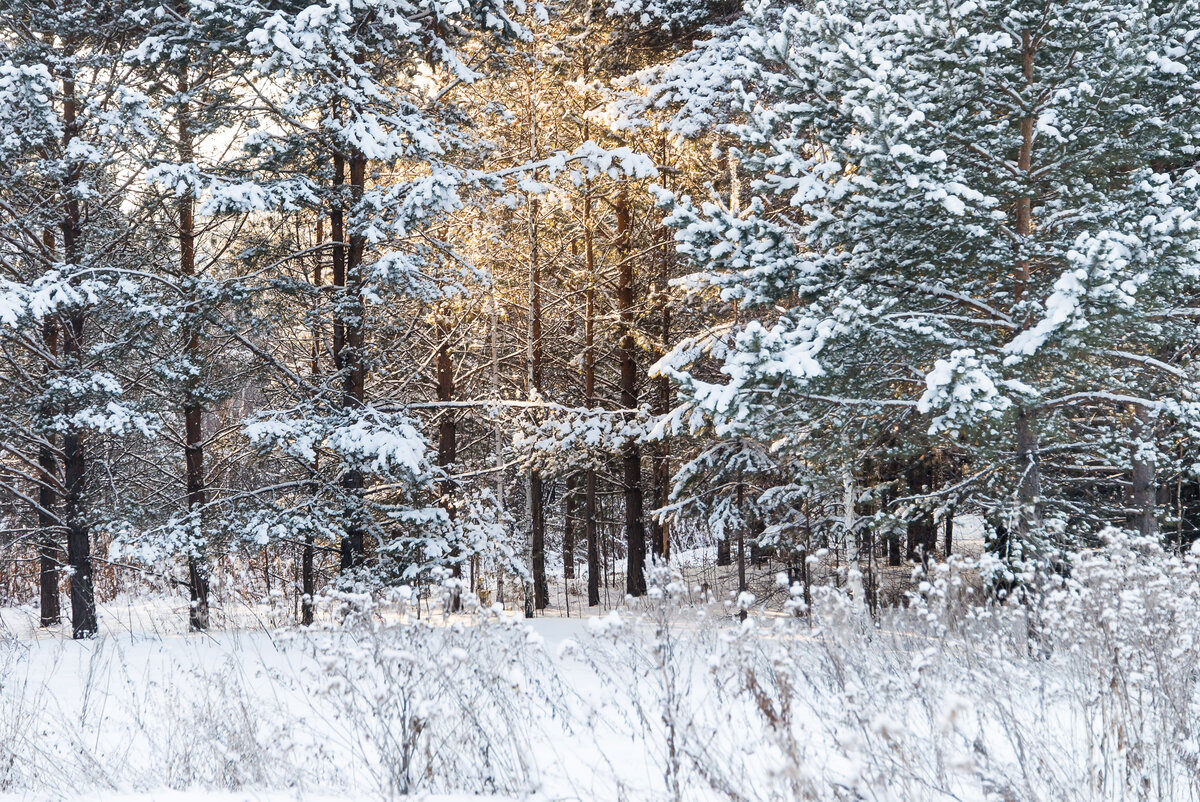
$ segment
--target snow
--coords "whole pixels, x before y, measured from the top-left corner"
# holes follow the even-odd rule
[[[1200,625],[1196,559],[1185,561],[1116,535],[1102,551],[1074,557],[1074,577],[1049,590],[1040,610],[1042,655],[1029,652],[1023,605],[986,604],[978,575],[997,564],[956,559],[915,582],[908,606],[885,611],[868,627],[864,608],[842,592],[814,587],[811,621],[798,584],[784,607],[756,607],[750,593],[710,604],[692,602],[683,576],[654,569],[647,600],[570,618],[524,619],[488,613],[414,617],[412,608],[362,605],[365,596],[324,600],[320,626],[309,632],[270,625],[270,609],[248,605],[229,612],[230,629],[187,636],[181,604],[166,597],[126,598],[104,606],[101,637],[79,643],[36,628],[32,608],[0,609],[0,756],[11,755],[5,799],[34,798],[190,802],[386,799],[402,753],[432,772],[415,776],[417,798],[428,800],[656,800],[673,798],[717,800],[725,786],[750,799],[837,799],[836,788],[880,799],[985,802],[994,784],[1021,783],[1031,797],[1087,800],[1120,799],[1122,749],[1092,736],[1112,731],[1136,732],[1134,761],[1173,740],[1169,709],[1146,697],[1101,719],[1119,688],[1110,671],[1146,688],[1170,687],[1194,700],[1196,678],[1189,677]],[[1189,774],[1162,751],[1160,798],[1188,800]],[[419,750],[396,751],[408,737],[402,726],[417,726]],[[969,539],[976,522],[963,518],[958,529]],[[1027,775],[1029,760],[1043,762],[1047,771]]]

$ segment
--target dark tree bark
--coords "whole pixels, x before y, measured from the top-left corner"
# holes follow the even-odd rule
[[[315,540],[313,534],[307,533],[302,547],[301,570],[302,597],[301,606],[301,625],[310,626],[314,623],[315,574],[314,570],[315,554]],[[310,371],[314,387],[318,386],[321,372],[320,358],[321,322],[318,314],[319,304],[318,297],[319,289],[323,284],[323,253],[318,249],[313,261],[313,286],[315,290],[311,326]],[[324,241],[323,218],[317,217],[315,243],[320,246]],[[314,478],[319,474],[319,457],[314,455],[312,470]]]
[[[583,358],[585,403],[588,409],[594,408],[596,401],[595,338],[595,274],[594,241],[592,225],[592,205],[590,184],[585,184],[584,210],[585,264],[586,273],[584,354]],[[585,474],[585,535],[587,543],[588,583],[588,606],[598,606],[600,602],[599,587],[601,572],[599,536],[597,525],[597,479],[594,466],[589,464]]]
[[[531,399],[541,396],[543,364],[541,289],[541,269],[538,238],[538,202],[532,199],[529,206],[530,268],[529,347],[530,370],[529,381]],[[535,470],[531,470],[528,478],[529,484],[532,566],[534,590],[534,605],[537,610],[545,609],[550,601],[545,565],[545,517],[542,476]]]
[[[887,547],[888,565],[894,567],[903,564],[900,533],[892,529],[887,536]]]
[[[575,474],[570,474],[566,481],[566,491],[564,499],[564,523],[563,546],[564,579],[571,579],[575,577],[574,563],[575,537],[578,502],[578,484]]]
[[[334,335],[334,352],[335,366],[342,377],[341,408],[346,414],[362,409],[365,399],[365,327],[361,267],[365,244],[364,235],[353,225],[347,233],[343,215],[342,198],[338,196],[330,219],[335,240],[347,246],[334,246],[334,284],[342,289],[335,310]],[[364,478],[360,470],[350,465],[343,473],[341,484],[347,500],[347,509],[340,551],[340,568],[345,571],[359,566],[365,561],[365,526],[363,504]],[[352,151],[349,161],[349,201],[351,208],[361,200],[365,181],[366,160],[362,152]],[[335,187],[340,190],[345,182],[345,161],[339,154],[335,159]]]
[[[619,345],[620,355],[620,383],[622,408],[633,411],[638,406],[637,384],[636,343],[634,333],[634,289],[631,210],[626,190],[623,186],[616,203],[617,253],[620,261],[618,267],[618,303],[622,334]],[[627,569],[626,574],[626,592],[635,597],[646,594],[645,570],[646,542],[640,448],[634,443],[626,447],[623,457],[623,467]]]
[[[1133,448],[1131,478],[1132,515],[1131,520],[1132,526],[1143,537],[1156,537],[1158,530],[1157,515],[1156,466],[1152,458],[1145,457],[1138,446],[1141,441],[1150,440],[1153,433],[1151,418],[1143,406],[1134,409]]]
[[[665,441],[660,444],[652,462],[652,466],[655,508],[661,510],[669,504],[671,479],[669,446]],[[654,555],[665,561],[669,561],[671,556],[670,535],[670,523],[652,515],[649,520],[650,538]],[[664,415],[669,409],[660,404],[655,414]]]
[[[54,447],[54,436],[49,430],[42,434],[43,441],[39,447],[38,458],[39,472],[38,499],[39,621],[41,627],[57,626],[61,619],[58,570],[63,558],[59,537],[60,523],[54,511],[58,498],[58,465]],[[47,353],[54,357],[58,355],[58,327],[55,318],[48,316],[42,322],[42,341]],[[53,255],[55,247],[53,232],[48,229],[43,232],[43,244],[48,255]],[[43,408],[40,413],[43,420],[48,420],[53,413],[53,409]],[[51,368],[47,365],[47,375]]]
[[[718,539],[716,551],[716,564],[720,567],[728,566],[732,564],[732,558],[729,537],[724,535]]]
[[[903,472],[893,456],[881,460],[878,467],[879,498],[880,510],[891,515],[895,515],[896,485]],[[901,537],[894,520],[885,532],[883,544],[886,550],[887,565],[893,567],[901,565],[903,559]],[[884,445],[885,449],[893,448],[896,444],[892,440]]]
[[[42,627],[54,626],[60,622],[61,616],[59,593],[59,568],[63,556],[58,537],[59,523],[53,511],[58,499],[57,486],[57,465],[52,442],[48,440],[52,435],[46,434],[47,442],[39,448],[38,526],[39,586],[39,622]],[[54,322],[48,319],[43,325],[43,329],[49,328],[53,332]],[[47,346],[53,341],[47,336]]]
[[[312,534],[306,534],[302,552],[302,566],[301,577],[303,598],[301,604],[301,625],[310,627],[314,622],[314,608],[315,586],[314,564],[315,550],[314,538]]]
[[[209,626],[209,577],[204,544],[203,509],[206,501],[202,420],[203,412],[198,375],[194,370],[186,382],[184,404],[186,488],[191,535],[187,555],[189,597],[189,628],[193,631],[203,631]],[[185,282],[194,279],[196,274],[195,253],[194,199],[190,192],[181,195],[177,202],[179,221],[180,273]],[[196,321],[197,311],[193,303],[185,310],[184,352],[187,362],[194,368],[198,368],[201,357],[199,326]],[[185,99],[180,105],[177,118],[179,155],[182,163],[190,163],[194,157],[189,104]],[[185,65],[178,80],[178,93],[185,98],[190,88]]]
[[[67,559],[70,570],[70,592],[72,612],[72,636],[77,639],[91,637],[98,633],[90,548],[90,533],[86,513],[84,495],[86,489],[87,457],[85,437],[81,429],[71,429],[63,435],[64,485],[63,509],[67,534]],[[67,176],[67,193],[62,227],[63,255],[67,264],[77,264],[79,255],[78,241],[82,231],[82,212],[74,190],[81,179],[81,165],[73,160]],[[68,369],[81,370],[83,366],[86,309],[76,307],[67,316],[63,340],[64,361]],[[78,130],[74,79],[68,70],[63,80],[63,151],[69,152]]]
[[[766,547],[760,542],[765,528],[764,522],[760,518],[756,516],[751,523],[750,528],[751,539],[750,540],[750,564],[757,566],[761,566],[766,564],[770,555],[771,550]]]
[[[531,400],[541,397],[543,364],[541,270],[539,232],[539,204],[536,197],[530,193],[527,197],[528,209],[528,232],[530,255],[530,291],[528,329],[529,393]],[[528,477],[528,496],[530,516],[531,556],[533,579],[533,607],[537,610],[545,609],[549,603],[549,592],[545,566],[545,517],[542,476],[535,470],[531,470]],[[529,140],[529,158],[535,161],[538,156],[538,138],[536,85],[531,85]],[[535,169],[534,180],[539,175]]]
[[[671,231],[664,226],[660,233],[662,243],[658,248],[659,274],[653,300],[660,324],[655,360],[662,359],[670,345],[671,327],[671,314],[668,291],[673,248],[673,237]],[[669,440],[665,436],[655,449],[652,461],[652,482],[654,507],[659,510],[665,508],[669,502],[671,481]],[[670,524],[652,515],[648,523],[653,553],[665,561],[670,560]],[[661,417],[669,413],[671,405],[671,385],[668,377],[660,376],[655,382],[656,396],[654,413]],[[660,161],[665,166],[668,160],[667,142],[664,135],[660,140]]]
[[[85,490],[87,463],[84,437],[78,430],[65,434],[63,439],[65,484],[64,507],[67,531],[67,562],[71,570],[70,587],[72,614],[72,636],[77,639],[93,637],[97,632],[97,623],[90,548],[90,533],[83,498]],[[72,315],[70,322],[71,333],[66,340],[77,343],[83,337],[83,315]],[[64,352],[69,355],[78,351],[78,345],[68,345]]]
[[[954,542],[954,520],[955,508],[952,506],[947,509],[945,516],[944,529],[944,555],[948,558],[951,556]]]
[[[549,605],[549,592],[545,566],[545,512],[544,487],[542,477],[536,472],[531,472],[529,476],[530,509],[531,517],[531,544],[534,572],[534,603],[537,610],[544,610]]]
[[[740,527],[738,531],[737,540],[737,564],[738,586],[739,595],[743,593],[747,590],[746,566],[745,529]],[[739,618],[744,621],[747,616],[746,611],[743,609],[739,611]]]
[[[1040,527],[1040,468],[1038,456],[1039,447],[1035,426],[1035,411],[1022,407],[1017,413],[1016,426],[1018,485],[1018,511],[1016,534],[1023,547],[1031,547],[1031,537]],[[1026,176],[1031,174],[1036,120],[1032,112],[1020,121],[1021,142],[1017,156],[1017,169]],[[1019,242],[1023,242],[1033,231],[1032,199],[1027,195],[1017,200],[1014,231]],[[1031,274],[1031,262],[1024,254],[1019,252],[1014,265],[1014,304],[1021,304],[1027,290]],[[1027,85],[1032,85],[1036,54],[1039,44],[1028,29],[1022,32],[1022,60],[1023,74]]]
[[[935,461],[937,478],[941,488],[948,488],[955,484],[961,477],[961,470],[950,450],[940,450]],[[953,496],[948,502],[943,512],[943,554],[947,559],[951,556],[954,543],[954,518],[956,510]],[[937,536],[935,531],[935,541]]]
[[[932,555],[936,548],[936,528],[932,512],[921,510],[910,516],[907,525],[907,560],[923,560]],[[906,476],[909,496],[913,496],[928,493],[932,482],[932,462],[929,455],[923,455],[907,469]]]
[[[437,315],[437,326],[438,348],[436,361],[437,401],[447,404],[453,400],[455,391],[455,377],[452,351],[450,347],[451,321],[447,313]],[[457,458],[457,423],[452,409],[441,410],[438,425],[438,464],[448,475]],[[452,520],[456,514],[453,504],[454,482],[448,477],[441,488],[443,506]],[[452,574],[456,578],[462,578],[461,554],[456,552],[453,556]],[[461,595],[456,588],[451,601],[451,610],[456,613],[461,607]]]
[[[444,315],[438,315],[438,333],[439,343],[436,363],[437,385],[437,398],[439,402],[448,403],[454,400],[455,380],[453,360],[449,342],[451,329],[449,319]],[[447,469],[456,461],[457,447],[457,424],[453,413],[445,409],[440,416],[438,426],[438,466]],[[447,493],[453,489],[449,484],[444,489]]]
[[[589,606],[596,606],[600,604],[599,587],[601,569],[599,547],[599,534],[597,526],[596,472],[590,467],[585,474],[585,531],[587,542],[588,580],[588,600]]]

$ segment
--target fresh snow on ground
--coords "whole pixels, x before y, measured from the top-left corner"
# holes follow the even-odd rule
[[[745,594],[739,601],[688,585],[679,574],[656,568],[647,598],[585,616],[533,618],[479,608],[451,615],[422,607],[422,617],[396,599],[349,595],[322,600],[323,625],[309,630],[248,624],[270,618],[269,610],[225,611],[242,626],[200,635],[183,633],[183,611],[164,598],[128,600],[106,607],[101,637],[79,642],[36,629],[30,609],[0,611],[0,791],[10,799],[224,801],[423,799],[560,800],[887,800],[897,802],[1087,801],[1138,798],[1198,800],[1200,619],[1200,555],[1169,555],[1151,542],[1114,537],[1103,549],[1072,556],[1070,576],[1028,577],[1019,598],[983,592],[979,577],[1002,566],[954,560],[914,579],[906,604],[869,613],[859,597],[832,587],[784,588],[784,602],[764,606]]]

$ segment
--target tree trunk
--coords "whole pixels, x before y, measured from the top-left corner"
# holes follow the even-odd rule
[[[660,444],[652,462],[654,489],[654,501],[656,509],[661,510],[669,504],[671,479],[669,446],[665,440]],[[670,522],[651,515],[650,524],[651,532],[650,536],[655,556],[669,562],[671,556],[670,537]],[[665,414],[662,404],[656,414]],[[660,397],[664,394],[660,390]]]
[[[936,472],[940,487],[947,488],[957,483],[961,478],[961,470],[949,450],[942,450],[937,453],[936,466]],[[956,508],[953,496],[943,510],[944,541],[943,546],[943,554],[946,559],[950,558],[954,543],[954,519]]]
[[[616,204],[617,252],[620,262],[618,268],[618,302],[622,333],[620,344],[620,382],[622,407],[631,412],[636,410],[638,403],[636,381],[636,347],[634,333],[634,301],[631,212],[626,188],[622,187]],[[634,443],[627,446],[623,457],[623,469],[627,554],[626,589],[628,594],[636,597],[646,594],[645,568],[646,546],[640,448]]]
[[[93,637],[97,631],[97,624],[90,547],[90,535],[83,498],[86,487],[87,462],[85,437],[82,429],[71,429],[63,435],[64,473],[64,515],[67,533],[67,559],[70,570],[70,590],[72,613],[72,634],[75,639]],[[82,228],[82,214],[75,190],[81,179],[81,169],[77,160],[73,160],[67,174],[65,212],[62,224],[63,254],[67,265],[78,264],[78,241]],[[67,317],[63,346],[64,360],[69,370],[83,371],[83,363],[86,310],[76,307]],[[63,79],[64,104],[63,120],[64,124],[63,151],[69,153],[77,132],[75,83],[69,71]]]
[[[892,530],[887,537],[888,565],[893,567],[902,565],[902,559],[901,540],[900,535],[896,530]]]
[[[492,398],[498,401],[500,397],[499,316],[494,282],[489,290],[490,320],[491,379]],[[495,490],[497,506],[502,516],[506,509],[506,501],[504,469],[504,437],[498,417],[492,428],[493,444],[493,459],[495,470]],[[502,605],[504,600],[503,587],[503,571],[498,571],[496,576],[497,586],[497,601]],[[472,574],[473,584],[476,575],[473,570]],[[473,586],[473,591],[478,592],[478,588]]]
[[[541,271],[538,222],[539,205],[535,196],[530,193],[527,197],[529,246],[530,250],[530,293],[528,331],[529,391],[530,400],[540,400],[541,394],[543,353],[542,347]],[[529,478],[530,501],[531,555],[533,578],[534,607],[538,610],[545,609],[550,601],[545,566],[545,517],[542,478],[536,471],[531,471]],[[538,154],[538,139],[536,86],[532,86],[530,112],[529,157],[535,161]],[[538,173],[535,169],[533,178],[537,179]]]
[[[600,604],[599,587],[601,570],[599,548],[599,536],[597,524],[596,474],[594,469],[590,468],[586,471],[585,480],[585,533],[587,541],[588,579],[588,599],[589,606],[596,606]]]
[[[41,434],[43,440],[38,453],[39,474],[38,491],[38,508],[39,610],[40,627],[57,626],[61,618],[58,570],[63,558],[59,535],[60,523],[54,511],[58,498],[57,461],[55,454],[53,433],[47,430]],[[54,357],[58,355],[58,329],[56,319],[48,315],[42,322],[42,340],[47,353]],[[53,230],[47,229],[43,233],[43,244],[48,255],[52,257],[55,249]],[[47,406],[40,411],[42,422],[48,422],[54,411]],[[47,365],[47,382],[51,368]]]
[[[439,402],[446,403],[453,401],[455,389],[455,381],[453,361],[449,342],[451,331],[450,322],[447,316],[439,314],[437,334],[439,341],[436,363],[437,383],[437,397]],[[447,469],[456,461],[457,443],[457,428],[455,416],[447,409],[441,413],[438,426],[438,466]],[[448,483],[443,490],[448,493],[453,489]]]
[[[765,523],[757,514],[752,520],[750,528],[751,533],[750,546],[750,564],[756,566],[761,566],[766,564],[771,554],[771,550],[761,543],[762,536],[765,529]]]
[[[745,533],[744,527],[739,527],[737,539],[737,557],[738,561],[737,565],[739,600],[739,608],[741,605],[741,601],[740,596],[747,591],[746,564]],[[747,616],[745,609],[740,609],[739,614],[739,618],[744,621]]]
[[[498,401],[500,397],[500,359],[499,336],[499,313],[494,283],[490,288],[490,312],[491,390],[493,399]],[[498,418],[493,427],[493,459],[496,472],[495,491],[498,505],[501,511],[506,510],[506,497],[503,471],[504,461],[504,437],[501,424]]]
[[[45,627],[57,625],[61,618],[58,569],[62,559],[61,547],[57,535],[59,523],[53,512],[58,496],[55,490],[57,466],[50,435],[46,433],[47,442],[39,448],[38,527],[39,586],[40,626]],[[42,328],[54,325],[48,318]]]
[[[542,345],[541,272],[538,246],[537,201],[531,198],[529,206],[530,270],[530,298],[528,335],[529,367],[529,400],[540,400],[541,391],[543,354]],[[540,611],[548,606],[549,596],[545,565],[545,518],[542,476],[535,470],[531,470],[529,474],[531,550],[535,608]]]
[[[84,436],[77,430],[65,434],[63,439],[65,484],[64,511],[66,517],[68,564],[71,571],[70,590],[72,613],[72,636],[77,639],[93,637],[97,632],[97,624],[90,547],[90,532],[85,516],[83,497],[85,488],[87,466]],[[80,338],[83,333],[83,315],[73,315],[70,322],[72,333],[67,340]],[[69,357],[78,347],[67,346],[66,353]]]
[[[952,555],[954,532],[954,520],[955,510],[954,506],[950,506],[946,511],[945,515],[944,530],[944,554],[947,559]]]
[[[571,474],[567,477],[564,504],[563,557],[564,579],[573,579],[575,575],[574,565],[575,535],[578,501],[578,488],[576,474]]]
[[[365,326],[361,268],[365,244],[365,237],[356,225],[351,227],[345,255],[341,300],[336,313],[340,318],[344,338],[338,350],[337,326],[335,322],[335,356],[342,379],[341,409],[346,413],[360,412],[365,403]],[[346,496],[348,507],[341,550],[341,568],[345,570],[359,566],[365,561],[365,515],[363,493],[365,482],[360,469],[349,467],[343,473],[342,488]],[[355,151],[350,156],[350,203],[352,208],[362,199],[365,181],[366,158],[361,152]],[[336,159],[337,183],[344,181],[344,169],[341,159]],[[335,285],[338,278],[335,248]]]
[[[188,581],[190,601],[189,614],[189,628],[193,631],[203,631],[209,626],[209,574],[206,562],[206,547],[203,521],[205,500],[204,452],[202,422],[203,414],[199,391],[200,333],[196,319],[197,311],[193,303],[185,310],[184,349],[185,361],[191,369],[185,386],[184,413],[186,485],[189,535],[187,550]],[[188,191],[178,199],[177,208],[179,217],[180,273],[186,283],[196,276],[195,254],[194,199]],[[185,164],[192,162],[194,155],[189,104],[186,99],[181,102],[177,116],[179,158]],[[190,88],[185,65],[178,80],[178,93],[185,98]]]
[[[660,269],[659,282],[654,293],[654,299],[660,321],[659,342],[656,357],[661,359],[669,348],[671,332],[671,319],[668,290],[670,275],[670,238],[663,232],[664,243],[660,248]],[[652,462],[652,470],[655,506],[658,511],[664,509],[669,502],[671,481],[669,440],[665,436],[656,448]],[[652,515],[650,526],[652,547],[655,555],[666,561],[670,559],[670,523]],[[671,381],[663,375],[655,381],[657,393],[655,413],[661,418],[669,413],[671,405]],[[662,141],[662,162],[666,163],[665,136]]]
[[[1139,406],[1134,411],[1135,421],[1132,441],[1133,449],[1131,479],[1132,510],[1132,526],[1141,536],[1149,538],[1156,537],[1158,529],[1156,511],[1157,502],[1156,483],[1156,466],[1153,454],[1153,431],[1152,422],[1145,408]]]
[[[588,409],[592,409],[596,402],[595,341],[595,270],[591,191],[589,183],[585,183],[584,208],[585,264],[586,275],[584,352],[583,356],[585,404]],[[597,522],[596,473],[594,467],[589,464],[585,474],[585,533],[587,544],[588,584],[588,606],[598,606],[600,602],[599,587],[601,572],[599,537]]]
[[[1038,462],[1038,443],[1034,427],[1036,411],[1021,407],[1017,413],[1016,429],[1017,453],[1017,468],[1020,473],[1018,488],[1018,513],[1015,530],[1023,549],[1032,547],[1032,537],[1040,528],[1040,468]],[[1031,273],[1031,264],[1027,255],[1028,239],[1033,232],[1032,199],[1027,194],[1017,200],[1015,226],[1018,250],[1014,270],[1014,304],[1020,305],[1027,291]],[[1017,169],[1027,177],[1032,171],[1032,163],[1036,114],[1031,111],[1020,123],[1021,144],[1017,156]],[[1027,85],[1032,85],[1037,44],[1029,30],[1022,30],[1022,60],[1023,74]]]
[[[301,576],[302,590],[301,613],[301,625],[312,626],[314,619],[315,577],[314,573],[315,551],[315,537],[310,533],[305,535],[301,561],[302,565]],[[310,372],[314,387],[319,386],[320,372],[320,350],[321,328],[319,314],[319,289],[323,284],[322,252],[318,249],[313,262],[313,277],[314,297],[312,313],[310,357]],[[324,243],[323,220],[319,216],[316,225],[316,245]],[[319,457],[314,455],[312,470],[314,478],[318,476],[319,466]]]
[[[936,547],[936,528],[932,513],[926,510],[918,510],[911,514],[907,523],[907,559],[921,562],[931,556]],[[932,480],[931,461],[928,455],[922,455],[906,472],[909,496],[928,494]]]
[[[438,466],[448,474],[441,489],[443,507],[452,521],[457,512],[453,507],[454,484],[448,475],[457,458],[457,428],[455,416],[450,408],[441,410],[438,426]],[[451,324],[448,311],[437,315],[437,330],[438,346],[436,362],[437,396],[438,401],[447,404],[454,399],[455,383],[453,358],[450,346]],[[456,547],[451,568],[453,576],[459,580],[462,576],[462,554]],[[461,606],[461,592],[455,587],[451,600],[451,612],[458,612]]]
[[[189,527],[192,531],[188,557],[189,589],[190,600],[189,627],[192,631],[203,631],[209,627],[209,571],[206,561],[203,528],[203,509],[205,498],[202,436],[202,409],[194,403],[185,408],[186,465],[187,475],[187,501],[190,514]]]
[[[545,525],[544,490],[542,477],[536,472],[531,472],[529,476],[531,523],[531,543],[534,573],[534,603],[537,610],[544,610],[549,604],[549,592],[545,566]]]
[[[302,580],[301,625],[310,627],[314,622],[315,577],[314,572],[315,542],[313,534],[306,534],[302,552]]]
[[[898,467],[894,461],[889,461],[880,466],[880,481],[884,486],[882,493],[881,504],[883,510],[895,515],[895,492],[893,482],[897,480],[900,472]],[[902,562],[900,535],[895,524],[891,523],[886,535],[887,563],[890,567],[900,566]]]

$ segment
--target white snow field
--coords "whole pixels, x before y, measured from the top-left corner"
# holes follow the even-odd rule
[[[684,603],[698,594],[659,570],[649,597],[618,611],[584,618],[519,618],[485,610],[417,619],[400,604],[358,597],[326,600],[328,616],[340,623],[309,631],[252,627],[193,636],[180,631],[167,601],[141,599],[105,609],[103,636],[81,643],[37,631],[29,609],[5,609],[0,654],[0,789],[5,799],[195,802],[260,802],[393,799],[480,800],[1039,800],[1200,800],[1197,670],[1200,665],[1200,568],[1195,557],[1168,556],[1151,544],[1115,539],[1109,548],[1077,557],[1069,576],[1041,580],[1042,593],[984,603],[976,577],[982,566],[956,561],[921,579],[907,606],[871,615],[844,591],[793,588],[788,602],[737,621],[738,602]]]

